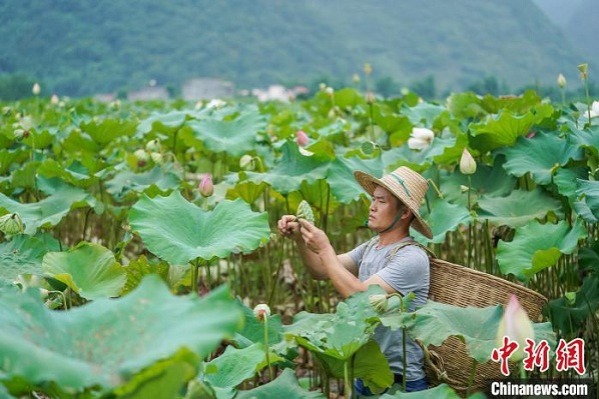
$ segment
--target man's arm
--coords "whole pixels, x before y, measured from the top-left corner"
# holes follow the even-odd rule
[[[304,251],[311,251],[310,257],[318,264],[320,272],[331,280],[335,288],[343,297],[347,297],[357,292],[364,291],[371,285],[379,285],[388,293],[396,293],[394,289],[377,275],[374,275],[363,282],[357,278],[357,267],[351,259],[348,254],[337,255],[332,247],[325,233],[308,222],[301,220],[301,226]]]
[[[281,218],[278,225],[281,235],[289,237],[295,241],[303,263],[306,267],[312,277],[318,280],[325,280],[329,278],[326,268],[319,255],[309,248],[306,244],[300,231],[300,224],[294,216],[286,215]],[[349,255],[345,254],[335,255],[339,263],[353,274],[357,276],[358,268]]]

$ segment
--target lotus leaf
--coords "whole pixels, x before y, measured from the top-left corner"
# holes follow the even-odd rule
[[[433,387],[423,391],[413,392],[410,393],[398,391],[392,394],[386,393],[380,396],[379,399],[460,399],[461,397],[447,384],[443,383],[435,387]],[[472,395],[467,397],[470,399],[475,399],[475,395]],[[486,399],[485,395],[480,396],[476,396],[482,399]]]
[[[433,345],[440,346],[449,336],[456,336],[465,342],[470,357],[480,362],[485,362],[491,359],[492,350],[497,346],[497,333],[500,321],[503,315],[503,306],[500,305],[482,308],[468,307],[463,308],[457,306],[428,301],[426,305],[411,313],[402,313],[381,317],[382,324],[394,329],[407,326],[409,335],[418,340],[425,346]],[[554,347],[556,340],[551,323],[533,323],[536,340],[546,339],[550,346]]]
[[[105,146],[110,143],[113,143],[122,137],[127,137],[132,136],[136,129],[137,123],[133,121],[121,121],[116,119],[112,119],[105,119],[100,122],[93,121],[93,120],[88,123],[82,123],[80,126],[81,130],[88,134],[94,142],[102,146]]]
[[[460,205],[454,205],[442,199],[436,198],[431,204],[431,213],[429,215],[423,211],[423,216],[428,223],[433,234],[432,240],[430,240],[418,232],[412,229],[411,233],[421,242],[429,241],[433,243],[441,243],[445,241],[446,233],[456,230],[462,224],[467,225],[471,223],[471,217],[468,209]]]
[[[128,170],[124,170],[120,172],[113,178],[106,182],[106,191],[119,200],[130,192],[140,193],[153,186],[163,191],[178,189],[181,181],[179,173],[170,166],[165,165],[163,166],[156,166],[149,171],[138,173]]]
[[[59,251],[59,242],[49,234],[43,233],[35,236],[21,235],[14,236],[11,240],[0,243],[0,280],[10,281],[14,281],[19,274],[43,275],[42,260],[47,251]]]
[[[510,174],[519,177],[524,175],[529,172],[536,183],[546,185],[551,183],[554,175],[558,167],[566,165],[571,159],[576,160],[580,160],[583,156],[583,152],[581,148],[572,146],[568,141],[553,134],[537,133],[533,138],[519,138],[513,147],[504,148],[498,151],[506,156],[507,161],[503,164],[503,168]]]
[[[244,110],[236,119],[228,120],[208,119],[196,120],[192,120],[186,123],[192,129],[195,139],[203,143],[206,148],[213,152],[218,153],[224,152],[233,156],[240,156],[253,149],[256,144],[258,133],[266,129],[266,121],[263,115],[261,115],[257,109]]]
[[[326,399],[322,393],[315,391],[308,391],[300,387],[292,369],[285,369],[275,380],[257,388],[247,391],[241,391],[234,397],[237,399],[252,399],[256,398],[265,399],[278,399],[282,398],[289,399]]]
[[[535,113],[529,111],[524,114],[519,114],[506,110],[501,110],[496,118],[491,118],[484,122],[470,124],[472,135],[470,142],[471,146],[482,153],[500,148],[500,147],[513,145],[519,137],[528,134],[532,126],[546,117],[551,116],[553,109],[550,105],[546,104],[535,107]]]
[[[97,244],[83,242],[67,252],[49,252],[43,257],[42,266],[47,275],[62,282],[82,297],[91,300],[107,297],[115,297],[119,295],[126,282],[126,273],[122,266],[116,261],[113,252]]]
[[[479,217],[497,225],[506,225],[515,228],[523,226],[535,219],[541,219],[551,212],[558,217],[563,217],[563,212],[561,202],[557,199],[548,195],[539,188],[532,191],[518,190],[520,189],[513,190],[507,197],[500,197],[484,196],[480,198],[478,204],[480,208]]]
[[[530,223],[516,230],[513,241],[509,242],[500,241],[497,250],[497,261],[503,274],[512,274],[522,281],[527,280],[539,271],[556,264],[560,257],[564,254],[571,254],[576,248],[580,239],[586,237],[587,231],[579,220],[571,228],[566,221],[561,221],[556,224],[542,224],[537,221],[531,221]]]
[[[78,389],[95,386],[111,389],[121,385],[135,374],[161,360],[170,358],[182,348],[187,348],[201,358],[207,356],[224,338],[231,337],[241,323],[241,313],[225,286],[213,291],[210,295],[200,298],[193,294],[185,297],[172,295],[162,281],[156,276],[147,276],[135,291],[121,299],[100,299],[81,307],[64,312],[51,311],[44,307],[36,291],[29,291],[24,294],[1,292],[0,300],[0,363],[4,372],[11,376],[21,376],[34,383],[53,381],[65,388]]]
[[[266,214],[252,212],[248,204],[239,199],[232,201],[225,200],[217,204],[213,211],[205,211],[184,199],[179,191],[174,191],[167,197],[150,198],[144,195],[132,208],[128,215],[132,229],[138,233],[149,250],[161,258],[172,264],[185,264],[198,258],[209,260],[215,257],[223,258],[235,252],[249,252],[254,250],[263,242],[269,238],[270,230]]]
[[[69,212],[72,209],[88,206],[93,207],[97,205],[95,198],[81,189],[66,185],[62,185],[49,196],[35,203],[22,204],[0,193],[0,207],[11,213],[17,212],[21,217],[25,226],[25,234],[34,235],[38,229],[57,225]]]
[[[316,180],[326,178],[328,169],[328,163],[324,163],[313,157],[305,156],[300,153],[298,147],[295,143],[287,142],[282,147],[282,157],[272,169],[267,173],[247,172],[248,179],[258,184],[264,181],[272,186],[278,192],[285,195],[293,191],[299,190],[302,182],[314,183]]]
[[[576,194],[580,197],[582,197],[580,201],[584,204],[585,208],[592,214],[593,219],[587,217],[584,219],[592,223],[594,219],[596,221],[599,217],[599,182],[587,180],[577,179],[576,181],[578,188]]]

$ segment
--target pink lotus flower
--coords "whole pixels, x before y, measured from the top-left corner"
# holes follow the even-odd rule
[[[202,196],[205,197],[211,197],[214,191],[214,188],[211,174],[207,173],[205,174],[204,174],[200,182],[199,186],[199,190]]]
[[[510,360],[517,361],[524,359],[525,354],[524,349],[526,346],[526,339],[534,340],[534,332],[533,325],[525,309],[520,304],[516,296],[512,294],[508,303],[504,309],[504,313],[499,325],[497,336],[498,347],[501,347],[503,343],[503,337],[508,337],[511,341],[515,341],[518,345],[518,349],[511,355]]]
[[[299,147],[305,147],[309,144],[309,140],[310,141],[308,136],[304,131],[300,130],[299,129],[296,133],[296,141]]]

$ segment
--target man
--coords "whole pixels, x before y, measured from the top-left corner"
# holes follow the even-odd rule
[[[421,175],[406,167],[401,167],[380,179],[360,171],[354,172],[356,180],[373,197],[369,210],[368,227],[379,235],[346,253],[337,255],[325,233],[304,219],[297,220],[294,215],[285,215],[277,222],[281,235],[293,238],[296,243],[303,262],[315,279],[330,279],[337,291],[344,297],[366,290],[370,284],[380,285],[388,294],[397,293],[404,295],[413,292],[415,296],[410,309],[425,304],[429,288],[429,260],[426,251],[415,245],[405,245],[413,240],[409,232],[410,226],[427,237],[432,238],[431,230],[418,212],[428,187],[427,181]],[[389,362],[390,367],[395,376],[395,383],[400,385],[405,376],[407,392],[426,389],[427,385],[424,370],[422,349],[410,338],[406,336],[407,370],[403,370],[402,330],[392,331],[380,325],[374,337]],[[355,387],[358,394],[368,396],[371,392],[357,379]]]

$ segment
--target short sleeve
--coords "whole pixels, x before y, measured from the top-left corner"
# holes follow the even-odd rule
[[[363,243],[349,252],[348,253],[348,254],[354,263],[359,266],[361,262],[367,246],[369,241]]]
[[[416,296],[415,305],[423,304],[427,299],[430,280],[430,264],[428,256],[424,250],[415,246],[406,246],[397,252],[383,269],[379,270],[376,274],[399,293],[403,295],[413,292]]]

